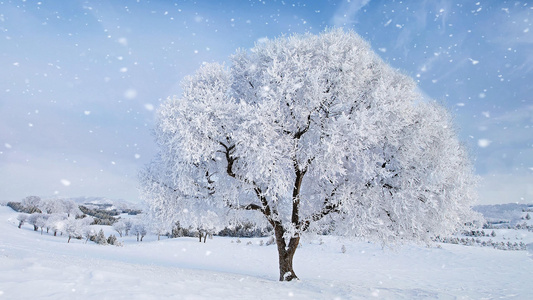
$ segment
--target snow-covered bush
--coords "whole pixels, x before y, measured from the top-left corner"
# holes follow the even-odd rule
[[[103,230],[101,228],[100,230],[96,236],[95,239],[95,243],[96,243],[100,245],[107,245],[107,239]]]
[[[198,236],[198,234],[196,230],[191,227],[186,228],[181,226],[181,223],[178,221],[176,221],[171,231],[170,237],[172,238],[185,237],[194,237]]]
[[[111,245],[115,245],[118,242],[117,239],[115,235],[111,234],[107,239],[107,244]]]
[[[275,238],[272,236],[267,240],[266,245],[267,246],[275,244]]]
[[[270,236],[272,233],[272,228],[259,228],[256,224],[249,222],[243,222],[231,225],[230,225],[221,230],[217,234],[218,236],[239,237],[261,237]]]
[[[526,244],[523,242],[512,242],[494,241],[491,239],[487,240],[483,240],[471,238],[447,237],[441,238],[443,237],[436,237],[434,242],[445,243],[468,246],[488,247],[500,250],[522,251],[526,250]]]

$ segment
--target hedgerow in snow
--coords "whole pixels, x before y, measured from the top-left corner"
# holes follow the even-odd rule
[[[470,207],[476,198],[475,177],[467,154],[457,139],[448,113],[436,103],[424,101],[413,80],[384,63],[356,33],[332,30],[318,35],[294,35],[259,43],[249,51],[239,50],[231,58],[230,68],[215,63],[203,65],[195,74],[184,79],[182,95],[168,100],[159,108],[155,133],[160,152],[140,176],[143,196],[153,213],[172,222],[178,220],[184,225],[208,223],[209,227],[227,223],[229,218],[239,218],[242,212],[248,212],[247,218],[255,220],[260,217],[274,229],[279,258],[280,280],[291,280],[297,278],[292,265],[293,257],[303,234],[322,231],[334,222],[334,232],[346,236],[361,236],[387,244],[411,241],[429,241],[436,235],[445,236],[475,217]]]

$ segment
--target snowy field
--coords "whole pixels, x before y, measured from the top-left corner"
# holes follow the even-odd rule
[[[267,242],[267,238],[243,239],[215,237],[204,244],[194,238],[162,239],[158,242],[155,236],[147,236],[142,243],[136,242],[134,237],[124,237],[124,247],[104,246],[73,239],[69,244],[66,236],[58,237],[33,231],[30,224],[18,229],[17,213],[5,206],[0,206],[0,299],[370,299],[533,299],[533,261],[531,251],[505,251],[488,248],[443,244],[438,247],[406,246],[393,250],[382,250],[379,245],[342,240],[332,237],[324,237],[320,240],[304,241],[295,256],[295,270],[301,280],[297,282],[278,282],[277,253],[275,246],[260,245],[260,240]],[[521,241],[532,243],[532,234],[521,230]],[[110,227],[101,227],[107,229],[107,234],[113,233]],[[340,251],[345,244],[346,253]]]

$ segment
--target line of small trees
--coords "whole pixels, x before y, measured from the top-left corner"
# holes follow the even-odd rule
[[[487,223],[483,225],[483,229],[505,229],[522,230],[526,230],[532,232],[533,232],[533,226],[529,225],[525,222],[519,223],[513,226],[507,222],[501,221],[503,222],[495,222]]]
[[[496,235],[495,231],[493,229],[492,232],[489,234],[485,233],[485,231],[483,230],[470,230],[468,231],[463,231],[462,234],[463,236],[478,237],[485,237],[491,235],[489,236],[495,237]]]
[[[54,236],[61,235],[68,235],[68,243],[72,238],[81,239],[85,236],[89,239],[94,234],[93,230],[88,226],[93,223],[94,219],[88,216],[82,217],[81,215],[69,216],[63,213],[55,213],[51,214],[41,213],[35,213],[31,214],[21,213],[16,217],[19,222],[18,227],[21,228],[26,223],[32,225],[35,232],[40,230],[41,236],[46,228],[46,233],[53,233]]]
[[[106,238],[102,228],[97,234],[91,226],[94,222],[94,218],[87,216],[83,217],[79,216],[73,216],[69,217],[63,214],[54,214],[50,215],[43,213],[35,213],[33,214],[21,213],[16,217],[19,222],[18,227],[20,228],[26,223],[27,223],[33,226],[34,231],[40,231],[41,235],[43,234],[45,229],[47,234],[51,233],[55,236],[59,235],[61,236],[65,235],[68,236],[67,244],[72,238],[82,240],[80,239],[86,238],[85,242],[92,241],[101,245],[107,245],[107,244],[120,246],[123,244],[118,241],[115,235],[111,235]]]
[[[92,209],[82,205],[80,205],[79,208],[82,213],[90,216],[94,217],[94,225],[112,225],[118,220],[114,217],[120,214],[120,213],[116,211],[111,211],[99,209]]]
[[[112,226],[114,230],[118,233],[120,237],[131,235],[136,236],[138,242],[142,242],[143,238],[147,235],[148,232],[147,227],[144,221],[140,219],[120,219],[115,222]]]
[[[514,250],[523,251],[527,250],[527,245],[523,242],[518,242],[520,243],[515,242],[513,243],[509,241],[507,242],[502,242],[492,241],[490,238],[487,242],[478,238],[469,238],[465,237],[461,238],[457,237],[446,237],[442,238],[437,236],[434,240],[436,242],[454,244],[458,244],[467,246],[490,247],[501,250]]]
[[[197,237],[200,242],[206,242],[207,238],[211,238],[214,236],[239,237],[243,238],[256,237],[262,237],[271,236],[273,233],[273,229],[269,226],[261,228],[256,224],[252,222],[246,222],[235,224],[231,224],[217,231],[216,227],[211,227],[207,225],[199,226],[183,226],[180,221],[170,222],[167,223],[161,220],[156,221],[156,220],[145,217],[146,228],[152,233],[158,236],[158,241],[162,235],[169,238],[188,237]],[[126,227],[127,223],[119,223],[120,221],[113,225],[119,228],[114,229],[120,234]]]
[[[45,214],[64,213],[68,216],[75,215],[81,215],[82,213],[79,208],[77,204],[72,200],[64,199],[42,200],[39,196],[28,196],[20,202],[8,202],[7,206],[18,212],[22,212],[30,214],[37,213],[47,213]]]
[[[86,242],[90,240],[100,244],[111,244],[118,245],[118,242],[113,235],[108,238],[100,236],[104,234],[102,230],[98,233],[89,226],[95,224],[96,218],[87,215],[82,212],[74,201],[59,199],[43,201],[40,197],[34,196],[28,196],[20,202],[8,202],[7,205],[16,211],[21,212],[17,217],[19,229],[26,223],[32,225],[35,232],[40,230],[41,236],[45,230],[47,234],[51,233],[55,236],[60,235],[64,235],[68,236],[67,244],[72,238],[79,239],[86,238]],[[102,243],[104,239],[106,243]]]

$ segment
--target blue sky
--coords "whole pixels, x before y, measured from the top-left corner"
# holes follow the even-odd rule
[[[353,29],[370,42],[375,51],[387,62],[417,80],[421,91],[453,112],[460,138],[472,154],[480,179],[480,203],[533,203],[533,4],[517,1],[289,1],[66,1],[0,1],[0,200],[17,201],[29,195],[68,197],[99,196],[134,201],[138,200],[136,173],[155,155],[156,147],[150,132],[156,107],[169,96],[179,93],[179,83],[183,77],[194,72],[204,62],[224,62],[238,48],[251,48],[259,39],[277,37],[283,34],[311,32],[318,33],[329,27]]]

